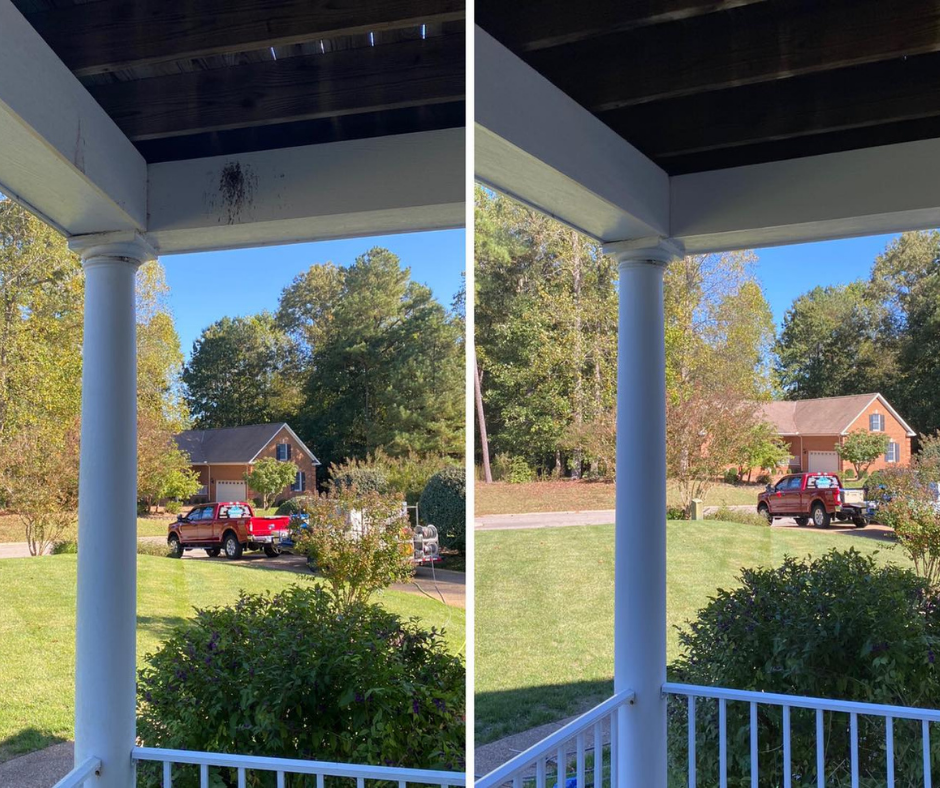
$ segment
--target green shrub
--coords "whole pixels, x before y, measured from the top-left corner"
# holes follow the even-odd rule
[[[737,523],[765,527],[769,524],[767,518],[759,514],[753,509],[744,510],[732,509],[726,506],[722,506],[711,513],[706,515],[706,519]]]
[[[170,555],[169,547],[164,539],[159,541],[147,539],[141,540],[139,539],[137,543],[137,554],[161,557],[166,557]]]
[[[361,604],[341,609],[324,588],[293,586],[275,596],[242,594],[235,605],[197,611],[194,619],[176,628],[158,652],[148,655],[138,677],[138,735],[142,746],[405,767],[462,770],[464,762],[465,673],[462,661],[446,652],[440,632],[423,630],[414,619],[406,622],[376,605]],[[140,785],[160,786],[160,768],[140,764]],[[172,784],[181,788],[199,785],[196,772],[177,768]],[[249,786],[274,786],[273,775],[249,771]],[[314,788],[315,776],[293,778],[291,788]],[[236,785],[234,772],[223,769],[219,776],[226,785]]]
[[[276,511],[276,516],[290,516],[301,513],[309,509],[314,499],[311,495],[301,495],[287,499],[279,505]]]
[[[419,503],[419,513],[423,522],[437,526],[441,546],[465,553],[466,546],[466,470],[462,467],[448,468],[436,474],[429,480],[421,495]]]
[[[756,482],[759,484],[766,485],[772,483],[772,478],[769,474],[763,473],[756,478]]]
[[[507,472],[504,480],[512,484],[521,484],[533,481],[535,478],[535,472],[523,457],[515,456],[511,458]]]
[[[51,555],[73,554],[77,554],[78,550],[77,542],[73,538],[54,542],[51,547]]]
[[[166,502],[164,508],[166,513],[174,515],[179,514],[182,510],[182,503],[179,501],[170,499]]]
[[[666,520],[687,520],[687,513],[682,507],[672,506],[667,506],[666,513]]]
[[[333,489],[354,489],[363,493],[375,492],[380,494],[384,494],[390,491],[388,476],[380,468],[350,466],[331,466],[331,485]]]
[[[729,468],[724,472],[723,477],[723,483],[735,485],[740,482],[740,476],[738,470],[733,468]]]
[[[800,561],[788,556],[778,568],[742,569],[739,589],[720,591],[679,635],[682,656],[670,666],[670,680],[693,684],[897,705],[936,708],[940,700],[940,667],[934,661],[940,650],[940,600],[914,572],[894,566],[878,566],[872,557],[853,551],[831,551],[819,558]],[[750,786],[749,711],[747,704],[727,704],[729,787]],[[761,785],[782,785],[782,724],[779,710],[764,706],[757,717]],[[697,766],[700,785],[718,784],[718,714],[715,702],[700,702],[697,714]],[[791,714],[793,775],[800,775],[799,784],[816,784],[815,712],[794,709]],[[884,785],[884,720],[859,716],[859,763],[862,785]],[[826,715],[827,785],[848,786],[849,744],[846,715]],[[919,784],[922,753],[918,723],[895,722],[895,753],[899,785]],[[681,702],[669,704],[670,768],[677,780],[687,767],[687,705]],[[940,757],[940,743],[934,739],[934,758]]]

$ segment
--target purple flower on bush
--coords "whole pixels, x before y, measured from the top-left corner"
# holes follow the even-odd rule
[[[420,704],[418,700],[414,698],[413,703],[413,713],[416,714],[416,715],[420,713]]]
[[[935,660],[935,655],[932,649],[931,648],[928,652],[928,661],[930,664],[934,664]]]

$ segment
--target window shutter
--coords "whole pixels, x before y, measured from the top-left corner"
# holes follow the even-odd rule
[[[286,460],[290,460],[292,456],[292,445],[289,443],[283,444],[286,448]]]
[[[300,471],[300,491],[302,492],[306,490],[306,479],[305,472]]]

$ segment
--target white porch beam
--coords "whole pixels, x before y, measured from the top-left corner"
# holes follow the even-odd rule
[[[690,254],[759,247],[940,227],[940,139],[933,139],[678,176],[671,178],[671,235],[681,240]]]
[[[149,165],[149,221],[146,238],[162,254],[262,246],[274,244],[454,228],[465,225],[465,130],[460,128],[209,158]]]
[[[94,783],[97,788],[126,788],[135,784],[131,751],[135,743],[136,715],[136,511],[137,473],[135,272],[140,264],[156,255],[137,233],[114,233],[71,240],[70,247],[82,256],[85,274],[81,439],[79,479],[79,538],[76,627],[75,706],[75,764],[94,757],[102,761],[100,776]]]
[[[664,235],[668,233],[669,185],[666,173],[480,28],[475,29],[475,144],[476,176],[479,181],[538,209],[595,238],[605,240]]]
[[[684,254],[680,246],[666,239],[653,239],[605,246],[605,251],[619,262],[619,304],[617,414],[616,460],[617,464],[615,532],[614,639],[614,671],[615,693],[631,690],[635,693],[634,706],[618,711],[617,742],[617,788],[666,788],[667,766],[666,737],[666,701],[661,689],[666,680],[666,439],[663,275],[666,264]]]
[[[18,201],[66,235],[115,230],[143,229],[146,219],[146,169],[145,160],[9,0],[0,0],[0,191]]]

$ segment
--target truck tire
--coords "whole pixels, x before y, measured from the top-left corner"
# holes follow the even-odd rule
[[[281,552],[280,548],[274,545],[265,545],[263,549],[266,556],[272,558],[279,556]]]
[[[865,528],[868,524],[868,520],[864,517],[858,517],[853,519],[853,523],[856,528]]]
[[[768,525],[772,525],[773,519],[768,506],[762,502],[757,509],[758,514],[762,516],[767,519]]]
[[[221,548],[217,547],[207,548],[205,550],[206,554],[210,557],[218,557],[221,552]]]
[[[168,547],[170,551],[170,557],[177,558],[177,559],[182,557],[184,550],[179,538],[176,534],[171,534],[168,538]]]
[[[223,545],[226,557],[232,560],[239,559],[242,555],[243,551],[243,547],[234,532],[228,531],[223,538]]]
[[[811,516],[814,526],[824,529],[829,528],[831,521],[831,516],[822,503],[816,502],[811,506]]]
[[[803,527],[807,526],[809,522],[809,518],[804,516],[799,516],[794,518],[798,526]]]

